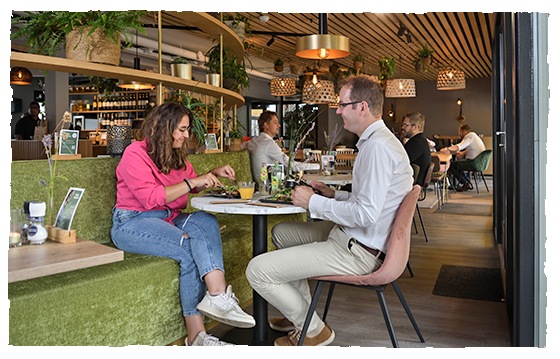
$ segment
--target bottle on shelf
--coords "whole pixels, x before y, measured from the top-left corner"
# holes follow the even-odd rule
[[[92,104],[92,111],[97,111],[97,97],[95,94],[94,97]]]

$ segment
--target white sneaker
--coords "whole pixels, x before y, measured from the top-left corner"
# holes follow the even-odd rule
[[[187,339],[184,340],[187,347],[187,359],[214,359],[212,358],[221,359],[235,359],[235,344],[226,343],[221,341],[216,337],[202,331],[200,331],[196,336],[192,345],[189,345]]]
[[[250,328],[255,326],[255,321],[253,317],[242,310],[238,304],[238,300],[232,292],[232,287],[229,285],[225,294],[220,294],[215,296],[211,296],[208,291],[202,301],[198,304],[197,309],[207,316],[213,319],[229,325],[241,328]]]

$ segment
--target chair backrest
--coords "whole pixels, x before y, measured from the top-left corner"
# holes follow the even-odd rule
[[[412,190],[410,191],[402,202],[397,213],[388,242],[387,253],[384,261],[379,269],[370,274],[358,276],[343,275],[314,277],[314,279],[329,280],[359,285],[368,285],[372,286],[388,284],[397,279],[403,272],[406,267],[408,260],[410,248],[410,237],[412,221],[419,193],[422,188],[418,185],[414,185]]]
[[[419,172],[420,168],[417,164],[411,163],[411,167],[413,168],[413,183],[417,183],[416,182]]]
[[[434,163],[432,162],[430,162],[430,164],[426,173],[422,187],[426,189],[429,185],[432,177],[432,174],[434,170]]]
[[[436,173],[440,171],[440,167],[441,165],[439,156],[431,156],[431,161],[434,165],[434,166],[433,172],[437,172]]]
[[[480,171],[481,172],[485,171],[488,167],[490,159],[492,154],[492,151],[493,150],[489,149],[482,152],[474,159],[473,160],[473,165],[476,171]]]

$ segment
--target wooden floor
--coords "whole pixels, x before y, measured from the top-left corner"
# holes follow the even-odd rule
[[[500,268],[498,251],[494,242],[491,216],[444,214],[438,213],[437,205],[431,209],[421,209],[429,241],[425,241],[417,215],[418,235],[412,229],[410,262],[415,276],[411,278],[409,272],[405,271],[398,282],[427,343],[420,342],[392,288],[388,287],[384,292],[400,347],[407,348],[425,347],[444,348],[487,347],[511,347],[508,320],[505,303],[454,298],[433,295],[432,291],[441,266],[445,264],[492,268]],[[331,346],[375,346],[390,347],[391,343],[381,313],[375,292],[337,285],[327,320],[337,336]],[[492,205],[492,179],[488,178],[490,193],[483,185],[478,195],[475,190],[455,194],[451,190],[449,203],[460,203],[476,205]],[[220,325],[209,331],[220,338],[231,327]],[[327,291],[325,286],[318,308],[318,312],[321,316]],[[269,318],[281,315],[276,309],[269,305]],[[311,283],[312,291],[316,284]],[[246,311],[252,311],[250,305]]]

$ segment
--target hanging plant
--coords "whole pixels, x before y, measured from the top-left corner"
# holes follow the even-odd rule
[[[432,60],[432,54],[436,51],[432,48],[426,43],[420,45],[422,46],[416,52],[422,62],[422,64],[425,68],[424,72],[428,71],[430,65]]]
[[[385,57],[379,60],[378,61],[378,66],[380,67],[379,80],[387,80],[391,78],[395,73],[396,71],[395,62],[395,58],[393,57]]]

